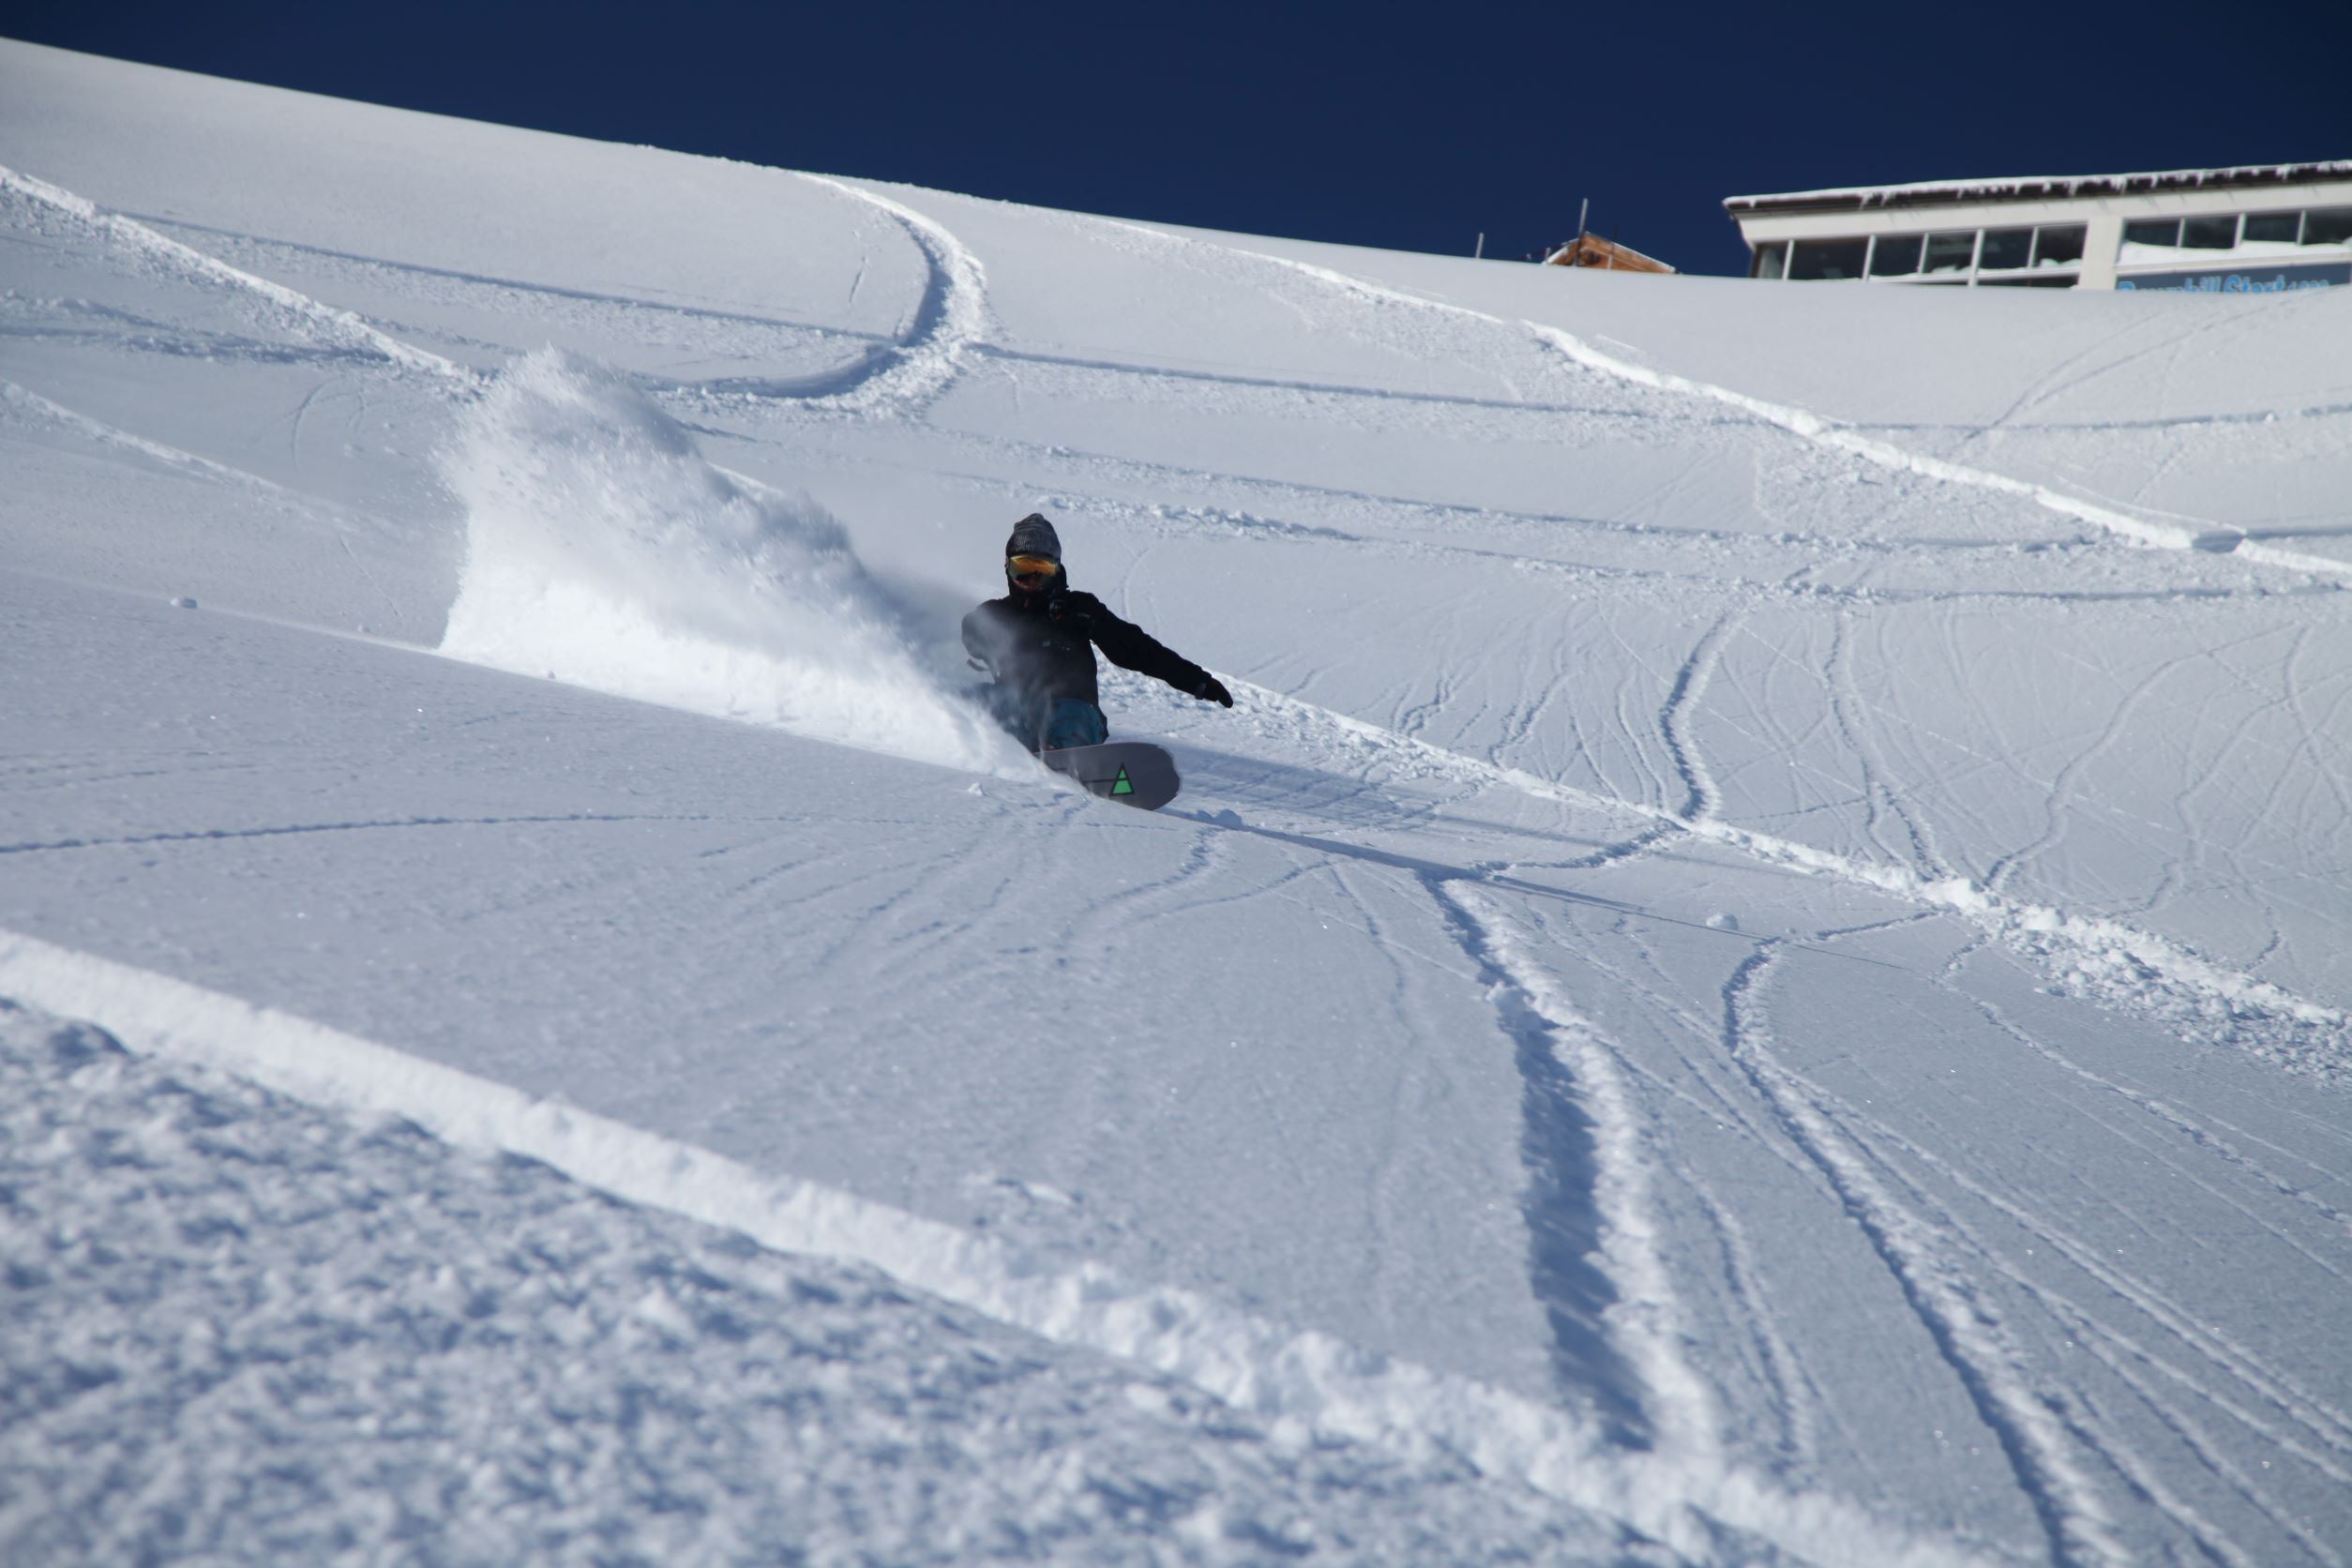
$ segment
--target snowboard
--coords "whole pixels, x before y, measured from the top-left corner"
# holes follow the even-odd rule
[[[1172,756],[1162,746],[1145,742],[1113,741],[1099,745],[1040,751],[1039,759],[1047,767],[1068,776],[1097,796],[1144,809],[1155,811],[1176,797],[1182,783]]]

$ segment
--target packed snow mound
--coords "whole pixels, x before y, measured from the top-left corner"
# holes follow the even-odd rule
[[[460,418],[456,437],[439,456],[443,475],[466,512],[466,560],[441,648],[459,658],[697,712],[780,727],[802,735],[974,771],[1007,772],[1023,760],[1012,742],[927,674],[882,589],[860,561],[842,524],[812,501],[750,486],[711,464],[678,423],[614,372],[550,347],[517,360]]]

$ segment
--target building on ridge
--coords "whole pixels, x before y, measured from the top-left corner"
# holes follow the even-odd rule
[[[1554,249],[1543,258],[1544,264],[1657,274],[1676,274],[1678,268],[1628,247],[1586,232]]]
[[[2254,294],[2352,284],[2352,159],[2325,162],[2103,175],[1967,180],[1732,197],[1724,204],[1751,249],[1750,277],[1766,280],[1858,279],[1922,285],[2007,286]]]

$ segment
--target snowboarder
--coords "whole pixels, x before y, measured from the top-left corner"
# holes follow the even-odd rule
[[[1070,588],[1056,531],[1047,518],[1033,512],[1015,524],[1004,551],[1008,594],[979,605],[962,620],[962,641],[976,662],[995,678],[987,699],[1000,721],[1033,751],[1102,745],[1108,738],[1108,723],[1099,704],[1095,648],[1119,666],[1155,677],[1189,696],[1232,707],[1231,694],[1214,675],[1168,649],[1137,626],[1117,616],[1094,596]]]

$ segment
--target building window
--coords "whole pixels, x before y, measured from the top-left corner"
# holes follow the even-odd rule
[[[2306,214],[2301,241],[2303,245],[2352,245],[2352,207],[2314,210]]]
[[[1869,242],[1866,238],[1795,241],[1789,260],[1788,277],[1795,280],[1820,280],[1858,279],[1862,277]]]
[[[1968,270],[1974,260],[1977,235],[1973,230],[1935,234],[1927,235],[1923,271],[1930,274]]]
[[[1760,245],[1756,249],[1751,275],[1758,279],[1776,280],[1784,278],[1787,260],[1787,245],[1781,241]]]
[[[1869,274],[1873,277],[1900,277],[1919,273],[1924,235],[1881,235],[1877,238],[1869,262]]]
[[[2058,274],[1987,278],[1980,279],[1980,287],[2066,288],[2073,288],[2079,279],[2077,274]]]
[[[2166,247],[2179,247],[2180,225],[2178,219],[2143,219],[2126,221],[2123,236],[2124,243]]]
[[[2033,264],[2035,267],[2079,264],[2086,246],[2087,225],[2043,225],[2035,231]]]
[[[2237,243],[2238,217],[2233,215],[2184,219],[2182,222],[2181,247],[2185,249],[2221,249],[2234,248]]]
[[[2268,242],[2295,243],[2299,238],[2303,215],[2299,212],[2246,214],[2242,237],[2244,243]]]
[[[2022,269],[2029,264],[2034,231],[2030,227],[1984,230],[1978,264],[1980,270],[2002,270]]]

